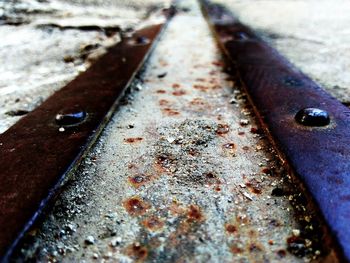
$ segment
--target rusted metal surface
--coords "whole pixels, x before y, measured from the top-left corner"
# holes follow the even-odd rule
[[[112,48],[88,70],[52,96],[33,112],[29,113],[21,120],[0,136],[0,153],[1,157],[0,186],[0,253],[5,261],[23,234],[32,224],[49,199],[53,196],[59,185],[75,164],[79,162],[87,148],[92,144],[115,108],[119,97],[136,73],[149,53],[152,45],[165,24],[161,23],[137,31],[130,37],[123,40]],[[165,16],[170,17],[168,11]]]
[[[223,7],[203,1],[203,8],[215,33],[220,44],[237,69],[261,120],[266,125],[281,153],[304,183],[316,202],[332,233],[339,244],[341,252],[348,262],[350,258],[350,229],[349,225],[350,213],[350,165],[349,161],[350,155],[349,141],[350,117],[349,109],[332,97],[264,42],[248,28],[235,19],[233,15]],[[329,125],[327,119],[329,115],[330,121]],[[310,110],[304,108],[316,108]]]

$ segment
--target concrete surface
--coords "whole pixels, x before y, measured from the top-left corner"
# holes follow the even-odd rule
[[[63,188],[53,206],[25,239],[12,261],[89,262],[296,262],[320,261],[330,257],[331,252],[324,240],[324,232],[315,212],[307,203],[297,184],[292,183],[291,176],[279,161],[256,121],[255,117],[235,81],[223,72],[223,60],[195,1],[191,0],[183,4],[190,12],[180,12],[171,23],[147,65],[143,77],[134,83],[127,97],[128,104],[119,107],[94,148]]]
[[[350,30],[348,25],[350,24],[350,2],[346,0],[336,0],[332,1],[324,0],[286,0],[282,1],[268,0],[240,0],[228,1],[218,0],[217,2],[229,6],[232,12],[244,23],[250,26],[257,31],[261,36],[305,73],[322,85],[329,92],[338,99],[346,104],[350,104]]]

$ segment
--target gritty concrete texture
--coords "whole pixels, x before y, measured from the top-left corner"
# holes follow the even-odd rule
[[[218,2],[228,6],[235,15],[244,23],[250,26],[255,30],[274,47],[284,55],[301,70],[323,86],[329,92],[338,99],[347,104],[350,102],[350,48],[349,44],[350,38],[350,31],[349,27],[350,19],[350,2],[346,0],[337,0],[333,1],[323,0],[286,0],[282,1],[268,0],[243,0],[225,1],[219,0]]]
[[[37,226],[31,230],[13,258],[13,261],[112,262],[302,262],[327,258],[330,252],[323,238],[324,232],[313,209],[309,207],[298,187],[291,183],[290,174],[283,168],[259,126],[244,93],[240,91],[236,82],[224,73],[223,62],[217,47],[195,1],[186,1],[184,5],[191,11],[179,13],[170,24],[149,61],[142,77],[134,82],[125,100],[129,103],[120,106],[95,146],[72,177],[66,183],[52,207]]]
[[[106,48],[120,40],[120,34],[124,34],[143,25],[153,13],[171,2],[166,0],[152,1],[113,1],[103,4],[98,1],[64,1],[14,0],[12,1],[0,1],[0,33],[1,37],[0,48],[0,99],[0,133],[4,132],[22,116],[37,107],[40,103],[83,71],[98,57],[105,52]]]

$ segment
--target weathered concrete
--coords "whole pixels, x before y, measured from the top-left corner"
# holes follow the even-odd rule
[[[350,15],[350,2],[345,0],[337,0],[333,1],[321,0],[289,0],[279,1],[269,0],[249,1],[241,0],[227,1],[219,0],[215,1],[228,6],[239,19],[259,32],[263,38],[283,54],[300,69],[326,88],[332,95],[343,102],[349,104],[350,100],[350,52],[349,45],[350,37],[349,31]]]
[[[144,1],[107,1],[103,4],[99,1],[55,1],[25,0],[21,1],[0,1],[0,34],[1,38],[0,47],[0,104],[0,133],[5,131],[27,112],[32,110],[55,91],[63,86],[84,70],[99,56],[104,52],[105,48],[117,42],[120,38],[119,33],[128,31],[141,26],[145,23],[145,19],[164,6],[168,5],[170,1],[166,0]]]
[[[301,262],[326,258],[329,252],[321,238],[324,233],[312,208],[308,207],[298,187],[290,183],[290,176],[278,161],[265,136],[261,131],[243,94],[236,85],[223,71],[223,60],[195,1],[186,1],[186,5],[192,11],[179,13],[173,20],[150,60],[141,81],[136,81],[127,99],[129,104],[120,107],[92,151],[66,185],[52,208],[37,227],[31,231],[14,258],[16,262],[31,259],[43,261],[70,261],[133,262],[137,261],[160,262]]]

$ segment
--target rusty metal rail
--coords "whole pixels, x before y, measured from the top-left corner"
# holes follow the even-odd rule
[[[331,96],[263,41],[246,26],[242,24],[228,11],[222,6],[202,1],[202,8],[222,49],[237,68],[241,79],[259,118],[272,136],[273,141],[281,152],[283,159],[287,160],[296,173],[304,183],[316,202],[335,239],[338,243],[341,251],[346,261],[350,261],[350,229],[349,225],[350,215],[350,145],[350,110]]]
[[[27,115],[12,127],[0,136],[0,182],[0,255],[3,261],[7,261],[14,248],[25,232],[29,228],[70,171],[82,158],[97,137],[117,106],[118,100],[148,56],[158,36],[166,24],[165,22],[135,32],[132,36],[123,40],[112,48],[90,68],[66,86],[53,95],[35,110]],[[170,18],[173,14],[173,8],[165,12],[165,17]]]

